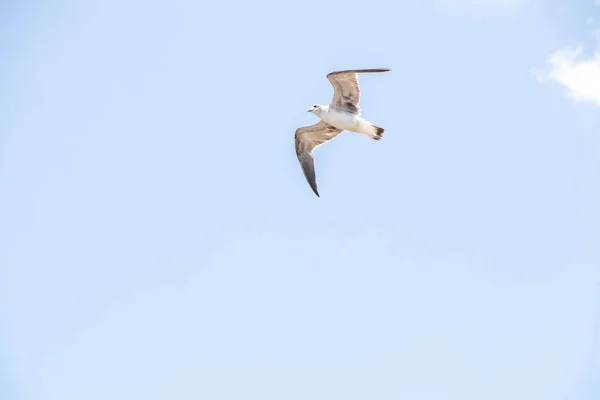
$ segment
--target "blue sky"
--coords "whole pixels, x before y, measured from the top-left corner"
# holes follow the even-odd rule
[[[0,222],[0,393],[1,399],[328,399],[593,400],[600,398],[600,191],[599,187],[600,7],[591,1],[490,0],[283,2],[103,1],[57,2],[4,2],[0,10]],[[391,73],[361,77],[363,115],[387,131],[380,143],[348,132],[315,152],[320,199],[313,194],[303,176],[294,151],[294,129],[317,122],[306,110],[313,103],[328,103],[333,92],[324,75],[338,69],[391,67]]]

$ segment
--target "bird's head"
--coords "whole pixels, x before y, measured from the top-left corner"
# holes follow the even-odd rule
[[[314,104],[314,105],[310,107],[307,111],[308,112],[312,112],[310,113],[316,114],[320,113],[322,110],[322,106],[318,105],[319,104]]]

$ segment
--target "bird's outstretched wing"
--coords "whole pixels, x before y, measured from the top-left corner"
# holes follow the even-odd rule
[[[358,70],[350,70],[330,72],[327,76],[328,80],[330,81],[334,89],[334,95],[330,105],[335,108],[349,112],[358,115],[360,114],[360,89],[358,81],[358,74],[365,73],[373,73],[390,71],[390,69],[362,69]]]
[[[298,128],[295,133],[295,145],[296,153],[306,179],[316,195],[320,198],[317,188],[316,178],[314,166],[314,157],[312,153],[316,148],[338,136],[343,131],[323,121],[321,121],[314,125]]]

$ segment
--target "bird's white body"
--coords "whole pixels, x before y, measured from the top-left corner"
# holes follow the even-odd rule
[[[344,130],[362,134],[372,138],[376,138],[376,129],[372,123],[362,118],[358,115],[343,110],[339,110],[329,106],[330,105],[320,105],[312,112],[316,115],[323,121],[343,131]]]

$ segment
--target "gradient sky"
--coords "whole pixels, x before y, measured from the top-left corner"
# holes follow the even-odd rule
[[[593,0],[381,1],[171,1],[68,0],[21,2],[7,0],[0,7],[0,295],[0,396],[1,400],[224,399],[597,400],[600,396],[600,37],[600,9]],[[337,69],[390,67],[393,72],[361,77],[363,115],[387,131],[380,142],[347,132],[315,152],[320,199],[313,194],[303,176],[294,151],[294,129],[317,122],[306,110],[313,103],[328,103],[333,91],[324,75]]]

